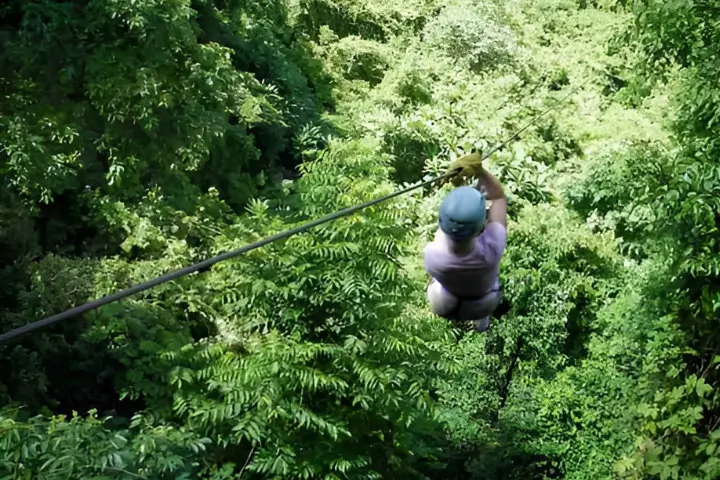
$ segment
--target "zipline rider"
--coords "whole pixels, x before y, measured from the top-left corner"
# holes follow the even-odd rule
[[[431,312],[451,321],[473,321],[477,332],[485,332],[490,326],[490,317],[502,301],[499,274],[500,263],[506,247],[507,202],[503,188],[496,178],[483,168],[481,155],[476,151],[460,158],[450,165],[448,171],[461,170],[451,181],[457,187],[467,178],[477,178],[476,187],[460,186],[448,194],[442,202],[439,212],[439,228],[432,242],[426,245],[424,252],[424,264],[430,278],[427,294]],[[492,202],[486,213],[486,198]]]

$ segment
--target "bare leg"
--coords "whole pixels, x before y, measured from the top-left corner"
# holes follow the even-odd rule
[[[431,311],[438,316],[444,317],[451,313],[458,305],[459,300],[444,290],[441,284],[433,279],[427,289],[427,296]]]

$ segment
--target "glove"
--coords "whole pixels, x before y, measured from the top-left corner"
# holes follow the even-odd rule
[[[459,171],[455,176],[450,178],[450,182],[455,186],[461,186],[467,178],[477,178],[484,170],[482,163],[482,157],[480,152],[474,151],[459,158],[448,167],[447,172],[448,173]]]

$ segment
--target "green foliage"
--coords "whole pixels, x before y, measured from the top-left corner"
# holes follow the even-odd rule
[[[610,230],[623,241],[623,250],[634,256],[645,256],[657,246],[656,237],[649,241],[648,236],[654,236],[658,225],[658,217],[661,213],[655,208],[653,195],[663,189],[672,180],[670,153],[663,145],[642,143],[603,152],[603,156],[598,156],[580,181],[570,185],[565,193],[568,204],[583,216],[590,217],[594,226],[599,230]]]
[[[678,114],[672,123],[679,152],[672,158],[656,149],[640,148],[618,164],[616,181],[611,181],[612,175],[597,176],[594,184],[602,194],[593,200],[597,207],[614,196],[618,199],[617,217],[630,212],[625,224],[634,225],[632,234],[655,252],[653,260],[664,267],[643,289],[644,299],[658,319],[654,320],[656,333],[645,347],[654,361],[640,369],[639,396],[636,407],[641,434],[635,454],[625,458],[617,466],[618,473],[629,478],[644,478],[647,474],[665,478],[712,478],[717,475],[717,463],[712,456],[715,446],[718,413],[716,389],[718,385],[715,363],[716,328],[718,298],[717,221],[720,206],[713,192],[717,190],[717,167],[713,161],[716,135],[713,118],[716,70],[713,51],[707,42],[717,34],[717,26],[704,20],[715,13],[714,6],[701,2],[638,2],[634,7],[636,24],[628,37],[642,45],[643,62],[651,67],[649,77],[662,78],[674,69],[678,79],[674,100]],[[638,169],[629,160],[644,158]],[[618,198],[612,191],[625,192]]]
[[[175,411],[201,430],[209,429],[218,442],[241,445],[245,441],[256,448],[247,469],[266,475],[285,475],[304,478],[343,473],[351,478],[368,478],[413,471],[408,443],[393,443],[393,438],[416,436],[412,427],[431,413],[426,392],[439,371],[430,374],[423,366],[428,362],[439,364],[441,359],[420,329],[422,325],[400,328],[398,317],[409,285],[401,275],[397,260],[407,228],[403,228],[405,209],[391,206],[342,220],[258,252],[218,266],[210,276],[211,296],[218,299],[215,307],[223,336],[236,339],[238,354],[218,347],[187,356],[190,363],[173,375],[179,392],[175,394]],[[374,142],[334,142],[316,160],[303,165],[304,175],[288,199],[300,217],[319,217],[331,207],[336,210],[388,192],[391,185],[385,182],[387,163]],[[289,219],[278,223],[268,207],[257,207],[250,218],[255,226],[240,225],[220,246],[228,248],[247,241],[247,234],[257,234],[260,225],[287,227]],[[204,367],[192,358],[205,356],[209,364]]]
[[[474,147],[488,152],[549,106],[554,107],[485,162],[510,194],[509,238],[500,276],[511,310],[484,335],[466,334],[427,313],[420,251],[436,224],[436,208],[449,187],[397,198],[127,299],[1,345],[0,477],[54,479],[409,478],[482,479],[715,478],[719,475],[718,351],[720,187],[717,77],[717,7],[710,2],[523,0],[509,2],[408,0],[398,2],[302,0],[242,1],[192,0],[134,2],[15,0],[0,5],[0,323],[5,331],[330,213],[391,192],[399,185],[443,172],[450,161]]]
[[[86,418],[74,415],[69,419],[62,416],[54,416],[48,421],[36,416],[26,422],[18,421],[17,412],[4,411],[0,419],[0,438],[3,454],[0,464],[0,479],[45,479],[84,478],[102,480],[134,478],[181,479],[196,478],[197,464],[192,460],[207,450],[209,440],[195,435],[180,427],[169,425],[155,425],[148,419],[140,415],[135,416],[127,426],[112,429],[104,426],[113,419],[99,420],[92,410]]]
[[[262,182],[254,175],[279,163],[292,167],[296,161],[288,144],[289,130],[315,119],[319,103],[308,80],[318,81],[301,43],[285,36],[288,19],[283,2],[249,10],[244,3],[200,2],[92,2],[80,9],[75,2],[12,2],[0,6],[1,80],[2,91],[0,153],[2,249],[3,306],[0,316],[4,330],[22,325],[185,264],[209,253],[215,236],[236,210],[240,211]],[[207,324],[197,307],[199,295],[178,294],[177,287],[152,291],[159,308],[149,311],[142,307],[91,315],[5,348],[16,370],[4,369],[1,389],[14,401],[84,408],[91,399],[110,405],[117,373],[105,350],[123,351],[101,335],[79,338],[86,327],[117,321],[109,330],[118,333],[134,322],[157,324],[157,332],[132,330],[128,343],[147,335],[148,340],[176,331],[184,342],[192,340],[185,328],[202,337]],[[71,371],[83,386],[75,394],[61,393],[62,377]],[[151,365],[152,351],[142,362]]]
[[[321,0],[298,0],[300,13],[297,19],[301,26],[313,36],[320,34],[323,27],[327,26],[341,37],[358,36],[371,40],[384,41],[391,36],[400,34],[407,31],[416,31],[421,28],[434,13],[436,8],[436,3],[431,0],[403,0],[398,2],[353,1],[349,0],[334,1]]]
[[[510,29],[498,21],[498,17],[503,13],[498,7],[489,2],[457,1],[445,5],[438,15],[427,23],[423,31],[423,39],[429,46],[440,50],[454,60],[466,62],[472,69],[489,69],[508,62],[513,56],[515,46],[513,45],[514,37]]]
[[[388,65],[388,55],[386,46],[381,43],[356,36],[351,36],[339,38],[337,34],[324,25],[320,30],[318,46],[318,52],[323,60],[323,64],[328,74],[335,78],[350,81],[361,81],[373,86],[380,82]]]

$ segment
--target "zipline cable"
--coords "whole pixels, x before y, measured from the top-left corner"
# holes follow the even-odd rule
[[[233,258],[274,242],[309,230],[319,225],[327,223],[385,201],[457,175],[460,170],[456,170],[430,179],[358,205],[346,208],[318,219],[278,233],[237,249],[226,252],[206,260],[166,274],[145,282],[92,301],[46,318],[14,329],[0,335],[0,342],[4,342],[33,331],[112,303],[162,284],[193,273],[206,271],[216,263]],[[489,158],[492,154],[504,147],[543,116],[560,104],[586,83],[582,83],[573,89],[556,104],[533,116],[529,122],[511,136],[483,155],[482,160]]]

